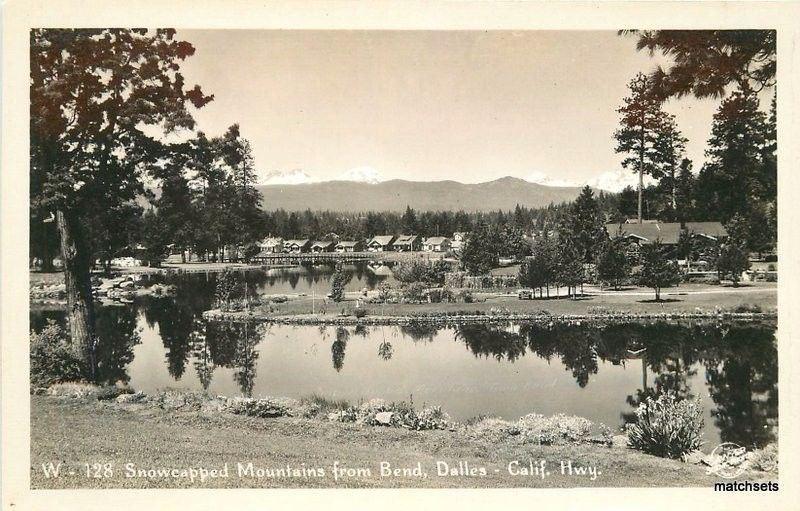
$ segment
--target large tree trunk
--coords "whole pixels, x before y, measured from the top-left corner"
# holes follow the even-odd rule
[[[638,193],[638,223],[641,224],[643,220],[643,163],[640,163],[639,170]]]
[[[67,316],[72,344],[78,357],[85,362],[90,371],[89,377],[94,381],[96,364],[95,353],[96,344],[95,329],[95,318],[93,306],[88,253],[80,231],[80,226],[73,213],[59,210],[56,215],[57,225],[60,236],[61,256],[63,260],[67,303]]]

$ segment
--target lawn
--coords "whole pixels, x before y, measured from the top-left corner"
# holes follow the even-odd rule
[[[353,314],[357,303],[366,310],[368,316],[394,316],[441,313],[489,313],[493,311],[507,311],[511,313],[535,313],[544,310],[554,315],[582,315],[609,312],[644,314],[695,312],[699,309],[706,312],[712,312],[718,307],[730,310],[743,306],[757,305],[764,311],[774,310],[777,306],[777,287],[775,283],[755,283],[737,288],[702,284],[687,284],[662,290],[662,302],[655,302],[652,290],[645,288],[627,288],[617,291],[585,287],[586,296],[574,299],[563,296],[547,299],[519,300],[515,294],[495,292],[474,292],[475,303],[374,304],[364,302],[360,293],[348,293],[344,301],[336,303],[328,299],[312,299],[306,296],[292,297],[285,303],[271,305],[273,312],[269,314],[266,309],[257,307],[253,311],[255,315],[295,315],[312,314],[330,316],[342,314]]]
[[[587,445],[545,446],[470,438],[451,431],[415,431],[295,418],[258,419],[232,415],[190,411],[167,411],[156,408],[123,408],[114,403],[31,396],[31,488],[280,487],[528,487],[711,486],[715,478],[706,474],[702,467],[654,457],[624,448]],[[229,465],[229,477],[192,483],[185,478],[125,478],[125,465],[129,463],[140,469],[201,467],[212,469]],[[299,467],[327,469],[327,477],[276,478],[239,476],[236,463],[262,468]],[[509,474],[508,464],[516,460],[523,466],[545,460],[550,475],[545,478]],[[447,463],[450,468],[484,467],[488,475],[437,475],[437,462]],[[410,475],[380,476],[380,462],[388,462],[392,468],[421,467],[428,477]],[[111,477],[85,477],[85,463],[113,464]],[[335,462],[344,467],[370,469],[336,481],[329,475]],[[561,461],[576,467],[595,467],[598,476],[561,474]],[[65,464],[60,478],[46,478],[40,466],[49,462]],[[750,479],[764,477],[764,473],[746,474]]]

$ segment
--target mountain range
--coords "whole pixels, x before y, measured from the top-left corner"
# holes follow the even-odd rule
[[[466,184],[450,180],[427,182],[400,180],[391,180],[375,182],[346,181],[342,180],[293,184],[269,184],[257,186],[263,197],[263,205],[266,210],[284,209],[288,211],[323,210],[346,212],[369,211],[404,211],[407,206],[420,211],[452,210],[477,211],[509,210],[518,205],[535,208],[574,200],[580,192],[580,187],[547,186],[512,177],[506,177],[484,183]]]

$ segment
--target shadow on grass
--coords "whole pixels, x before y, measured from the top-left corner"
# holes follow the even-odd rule
[[[642,300],[638,301],[638,303],[670,303],[679,302],[682,300],[671,298],[667,298],[665,299],[657,299],[659,300],[654,299]]]

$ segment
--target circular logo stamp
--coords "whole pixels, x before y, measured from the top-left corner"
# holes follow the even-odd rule
[[[723,478],[730,479],[738,477],[745,471],[748,459],[746,448],[740,446],[732,442],[725,442],[715,447],[707,458],[709,463],[708,474],[714,474]]]

